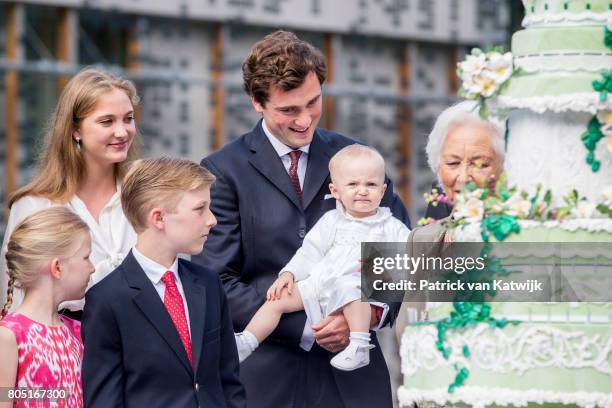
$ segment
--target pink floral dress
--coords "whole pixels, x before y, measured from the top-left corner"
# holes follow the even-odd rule
[[[81,339],[80,322],[76,321],[64,316],[59,316],[62,322],[61,326],[50,326],[36,322],[19,313],[10,313],[0,322],[0,326],[6,327],[13,332],[18,348],[18,365],[15,389],[23,395],[27,393],[32,394],[35,389],[43,390],[45,396],[39,400],[14,398],[14,407],[67,408],[77,408],[82,406],[81,367],[83,355],[83,347]],[[64,392],[52,390],[65,390],[65,398],[61,398]]]

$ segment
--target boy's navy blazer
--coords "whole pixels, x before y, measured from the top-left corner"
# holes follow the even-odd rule
[[[300,247],[306,234],[326,211],[336,208],[335,200],[323,198],[329,191],[330,178],[328,168],[330,158],[343,147],[357,142],[342,135],[316,128],[309,150],[302,200],[298,198],[282,162],[264,132],[260,120],[254,129],[202,160],[201,165],[209,169],[216,177],[211,192],[211,208],[219,223],[211,230],[205,251],[191,259],[217,272],[220,276],[227,294],[235,331],[242,331],[264,301],[266,292],[278,274]],[[328,408],[345,407],[357,408],[392,407],[392,401],[389,374],[379,346],[371,351],[371,362],[367,367],[349,372],[332,369],[328,360],[334,356],[315,345],[308,354],[298,346],[307,320],[304,311],[283,315],[277,328],[241,366],[241,378],[247,391],[249,408],[289,408],[319,406]],[[390,207],[395,216],[409,226],[408,213],[394,191],[392,182],[387,178],[387,188],[380,206]],[[400,305],[393,304],[387,319],[392,322],[395,318]],[[375,332],[371,343],[378,345]]]
[[[191,262],[180,259],[178,270],[188,306],[192,345],[193,368],[190,363],[177,331],[158,293],[130,251],[121,265],[87,292],[82,325],[82,334],[85,348],[82,370],[84,407],[136,407],[140,408],[169,407],[246,407],[245,392],[239,378],[239,366],[233,331],[226,298],[217,274]]]

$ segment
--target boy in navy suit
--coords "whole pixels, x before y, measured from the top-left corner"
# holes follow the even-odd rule
[[[188,160],[161,158],[137,161],[131,168],[122,187],[121,198],[124,213],[138,235],[137,244],[118,268],[88,291],[84,310],[82,332],[85,349],[82,372],[85,407],[242,407],[246,407],[246,395],[239,378],[239,364],[226,298],[217,273],[177,257],[178,253],[195,254],[200,252],[211,228],[217,223],[210,209],[210,188],[215,178],[209,171]]]

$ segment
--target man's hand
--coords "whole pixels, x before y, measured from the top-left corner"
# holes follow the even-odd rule
[[[267,292],[266,299],[270,301],[280,299],[283,287],[287,287],[288,294],[291,295],[293,290],[294,282],[294,277],[292,273],[288,271],[283,271],[280,275],[273,283],[270,287]]]
[[[313,333],[316,341],[321,347],[331,352],[339,352],[348,346],[349,342],[349,335],[350,331],[346,320],[343,314],[339,313],[340,314],[331,315],[312,326]]]

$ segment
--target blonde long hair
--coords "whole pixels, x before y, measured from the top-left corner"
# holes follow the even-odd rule
[[[78,238],[90,232],[87,224],[77,215],[65,207],[53,207],[36,212],[22,220],[13,231],[7,245],[6,259],[8,278],[7,300],[0,313],[0,319],[4,318],[12,304],[14,287],[26,290],[39,279],[41,267],[55,257],[62,257],[70,255]]]
[[[61,93],[55,109],[51,117],[45,136],[45,145],[39,157],[39,169],[37,175],[25,186],[14,192],[9,199],[9,207],[20,198],[30,195],[44,197],[54,202],[65,203],[74,195],[80,183],[85,176],[86,169],[84,158],[73,139],[73,133],[93,110],[100,97],[113,89],[123,90],[129,98],[134,107],[138,105],[139,99],[135,87],[131,81],[120,78],[96,69],[88,68],[81,71],[68,82]],[[137,133],[128,151],[127,159],[123,162],[115,164],[115,178],[121,182],[131,162],[140,156],[141,146],[140,139]]]

